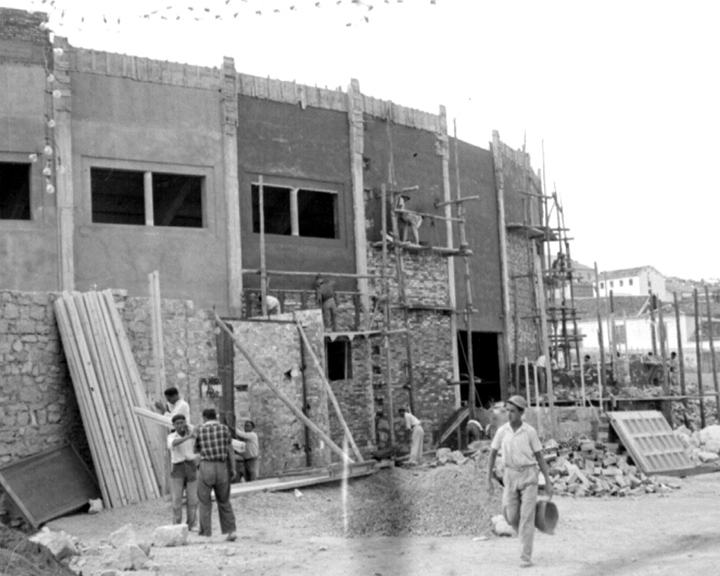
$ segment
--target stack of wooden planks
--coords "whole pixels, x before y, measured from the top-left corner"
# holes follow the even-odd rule
[[[102,292],[72,293],[64,292],[54,303],[55,311],[62,341],[105,506],[116,507],[161,496],[158,481],[158,465],[162,465],[163,453],[156,455],[150,446],[147,431],[135,415],[132,406],[144,406],[146,402],[142,382],[119,314],[111,292],[107,290]]]

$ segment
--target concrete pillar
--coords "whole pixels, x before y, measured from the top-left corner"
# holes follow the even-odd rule
[[[448,286],[450,305],[452,310],[451,319],[451,332],[453,381],[457,382],[460,378],[459,371],[459,354],[457,338],[458,332],[456,308],[457,304],[454,258],[448,256],[447,260]],[[449,143],[447,119],[447,114],[445,106],[440,106],[440,130],[437,134],[437,153],[441,156],[443,181],[443,201],[448,202],[452,200],[450,181],[449,154]],[[446,220],[445,224],[446,230],[446,245],[449,249],[454,247],[454,242],[452,226],[452,221]],[[459,408],[461,404],[460,386],[454,386],[455,396],[455,409]],[[444,208],[444,216],[448,218],[452,217],[452,206],[448,204]]]
[[[367,275],[367,253],[366,220],[364,190],[363,161],[364,143],[363,109],[362,98],[358,80],[352,78],[348,91],[348,111],[351,173],[356,270],[356,274]],[[362,321],[365,326],[369,323],[369,313],[370,309],[369,296],[369,286],[367,278],[358,278],[357,284],[362,310]]]
[[[499,131],[493,131],[492,151],[493,155],[498,211],[498,227],[500,243],[500,261],[501,267],[503,331],[504,329],[503,349],[502,356],[506,359],[510,358],[510,336],[511,332],[510,321],[509,279],[506,222],[504,202],[504,184],[503,163]],[[508,383],[508,375],[507,364],[501,365],[500,376],[501,391],[504,399],[507,393]]]
[[[238,118],[237,76],[233,58],[224,57],[223,66],[223,82],[222,86],[223,148],[224,194],[227,223],[226,233],[228,276],[228,304],[231,315],[240,317],[242,308],[242,294],[243,290],[242,267],[241,232],[238,169],[238,138],[237,134]]]
[[[72,94],[70,76],[70,46],[66,38],[55,37],[54,46],[55,50],[53,72],[55,79],[53,90],[59,91],[60,97],[53,97],[53,113],[55,124],[53,153],[55,166],[58,237],[58,289],[71,291],[75,289],[74,278],[74,214],[75,208],[74,199],[73,178],[72,115]]]

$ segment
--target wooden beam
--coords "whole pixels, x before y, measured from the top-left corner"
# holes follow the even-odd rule
[[[217,325],[231,337],[235,345],[258,375],[261,379],[294,414],[300,420],[309,428],[317,434],[321,439],[327,443],[331,450],[341,457],[342,461],[354,462],[344,451],[333,442],[331,438],[309,419],[305,415],[283,392],[276,387],[265,373],[254,360],[250,354],[240,342],[236,335],[231,332],[220,318],[214,312],[214,318]]]
[[[313,349],[301,324],[297,321],[297,327],[303,342],[309,352],[315,367],[326,390],[337,415],[346,437],[358,461],[362,461],[363,458],[355,442],[351,432],[343,416],[342,411],[318,358]]]

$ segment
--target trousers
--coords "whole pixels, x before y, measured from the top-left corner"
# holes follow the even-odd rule
[[[206,536],[211,536],[212,530],[212,506],[211,493],[214,492],[218,508],[220,524],[222,534],[227,534],[236,530],[235,516],[230,501],[230,482],[228,464],[224,461],[211,461],[203,460],[200,464],[197,492],[199,503],[199,535]]]
[[[322,313],[323,317],[324,325],[326,329],[332,329],[332,331],[337,332],[337,306],[335,298],[330,298],[322,303]]]
[[[536,467],[528,467],[521,470],[505,468],[504,475],[504,489],[502,503],[504,516],[507,521],[518,533],[521,543],[521,560],[531,561],[533,546],[535,526],[535,517],[538,489],[538,471]]]
[[[252,458],[246,459],[242,461],[243,470],[243,474],[246,482],[257,480],[258,476],[259,463],[259,459],[257,458]]]
[[[193,460],[172,465],[172,469],[170,477],[170,487],[173,516],[173,523],[178,524],[182,523],[183,501],[183,491],[186,495],[186,522],[190,530],[197,524],[197,511],[198,505],[196,464]]]
[[[410,463],[421,464],[423,459],[423,449],[424,429],[419,425],[415,425],[412,429],[411,450],[409,460]]]

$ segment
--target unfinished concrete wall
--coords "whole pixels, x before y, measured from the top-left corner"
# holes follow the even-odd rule
[[[234,363],[236,414],[239,420],[251,419],[255,423],[260,443],[260,476],[267,476],[298,468],[323,466],[330,463],[331,455],[328,446],[313,432],[306,433],[306,426],[275,394],[260,378],[241,353],[236,352]],[[284,322],[264,321],[253,322],[231,321],[234,333],[248,352],[275,386],[298,407],[305,407],[304,414],[326,433],[330,431],[327,394],[318,374],[312,367],[309,356],[304,360],[307,367],[303,376],[300,334],[290,316],[280,316]],[[322,363],[324,363],[324,349],[320,311],[304,311],[296,314]]]

